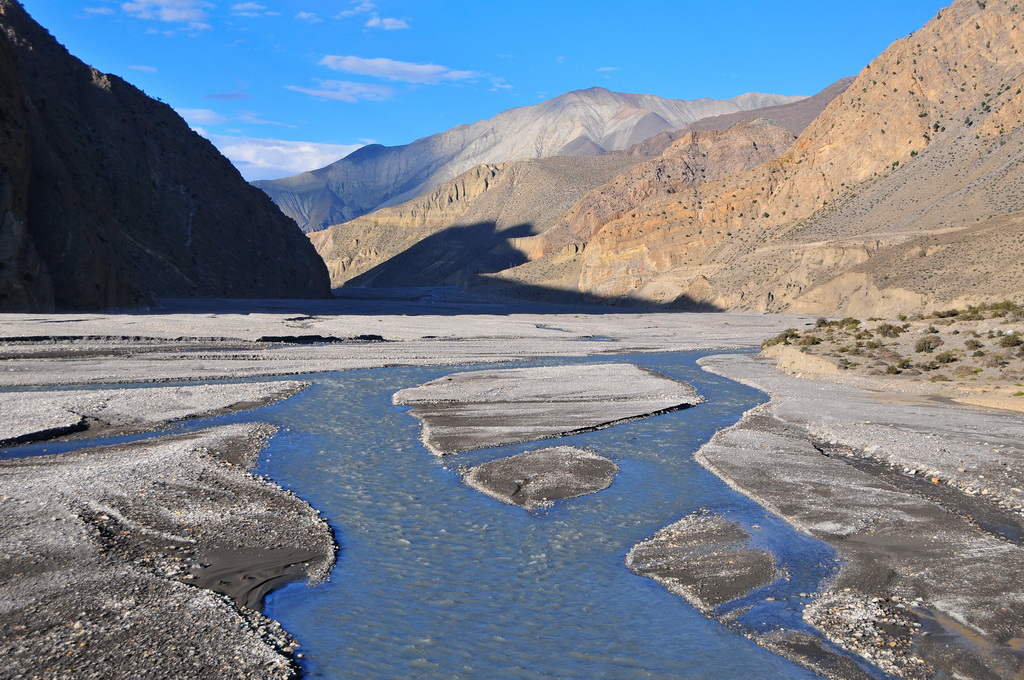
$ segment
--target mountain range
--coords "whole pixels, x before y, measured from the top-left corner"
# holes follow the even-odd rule
[[[481,203],[488,191],[510,192],[504,202],[527,206],[542,202],[525,182],[513,191],[496,178],[456,197],[448,184],[438,194],[451,196],[447,203],[411,201],[312,236],[330,268],[334,285],[384,285],[395,278],[386,273],[395,265],[424,274],[413,278],[420,284],[458,283],[483,290],[547,299],[575,298],[613,303],[820,314],[881,314],[969,304],[1024,295],[1024,60],[1017,47],[1024,37],[1017,5],[1004,0],[958,0],[921,29],[894,43],[851,82],[838,83],[800,134],[765,117],[738,121],[729,129],[664,131],[620,154],[641,159],[554,210],[539,217],[533,207],[518,216],[505,207],[501,223],[520,226],[509,238],[493,240],[481,267],[439,266],[434,259],[445,256],[433,245],[462,232],[479,237],[495,219],[492,212],[455,203]],[[389,244],[404,239],[400,256],[375,241],[384,233]],[[475,183],[472,172],[455,182]]]
[[[325,266],[291,219],[282,215],[262,192],[246,183],[237,171],[209,142],[195,134],[170,107],[151,98],[118,77],[100,72],[79,61],[31,18],[17,0],[0,0],[0,310],[99,309],[142,306],[162,297],[326,297],[330,290]]]
[[[804,97],[750,93],[728,100],[672,100],[651,95],[618,93],[597,87],[567,93],[539,104],[507,110],[490,119],[464,125],[399,146],[369,145],[324,168],[282,179],[253,182],[273,199],[285,214],[293,218],[305,232],[314,231],[420,195],[478,165],[554,156],[591,156],[627,148],[659,133],[676,130],[702,118],[797,102]]]

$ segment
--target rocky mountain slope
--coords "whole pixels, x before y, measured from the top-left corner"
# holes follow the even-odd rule
[[[812,313],[876,315],[1012,297],[1024,292],[1024,219],[1024,168],[1021,163],[1024,58],[1018,51],[1024,24],[1015,4],[1003,1],[958,0],[917,32],[891,45],[809,126],[786,154],[749,171],[708,181],[687,192],[654,195],[636,203],[634,215],[609,222],[587,241],[579,282],[579,290],[595,296],[668,303],[681,298],[702,300],[724,308]]]
[[[615,93],[599,87],[571,92],[539,104],[507,110],[491,119],[465,125],[400,146],[369,145],[325,168],[278,180],[254,182],[307,232],[344,222],[384,206],[394,205],[422,194],[479,165],[553,156],[591,156],[614,150],[622,150],[661,132],[675,130],[704,117],[751,110],[796,102],[804,98],[750,93],[728,100],[672,100],[649,95]]]
[[[702,119],[679,131],[659,134],[624,151],[586,158],[554,158],[479,166],[421,197],[309,235],[329,266],[333,285],[375,286],[457,284],[520,296],[545,297],[543,286],[577,298],[583,246],[605,223],[632,213],[632,207],[654,194],[691,188],[707,180],[748,169],[777,156],[788,148],[801,128],[812,120],[853,79],[848,79],[798,103]],[[759,116],[776,116],[787,122],[787,128]],[[512,270],[514,280],[495,273]],[[725,132],[739,120],[745,122]]]
[[[689,130],[677,135],[661,135],[639,146],[641,155],[667,144],[660,158],[636,164],[610,182],[593,189],[544,232],[513,243],[525,262],[481,275],[477,287],[513,294],[526,290],[534,297],[558,297],[569,291],[594,301],[818,314],[884,315],[995,301],[1024,295],[1024,57],[1017,48],[1024,39],[1024,13],[1008,0],[957,0],[920,30],[900,40],[878,57],[789,144],[783,130],[764,121],[717,133]]]
[[[138,306],[158,297],[324,297],[329,291],[325,267],[292,221],[281,214],[263,193],[245,183],[233,166],[171,110],[115,76],[100,73],[75,58],[29,16],[16,0],[0,0],[0,310],[89,309]]]
[[[514,244],[550,228],[580,195],[608,181],[638,160],[628,157],[600,156],[585,158],[554,157],[507,163],[480,165],[418,198],[308,235],[327,264],[333,286],[426,286],[452,284],[471,285],[479,273],[499,271],[526,261]]]

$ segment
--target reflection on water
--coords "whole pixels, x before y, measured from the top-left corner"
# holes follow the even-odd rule
[[[302,395],[266,411],[287,428],[274,440],[261,470],[320,509],[336,529],[343,550],[330,582],[314,588],[295,583],[270,596],[266,610],[301,641],[307,675],[328,678],[806,678],[814,675],[766,651],[701,614],[651,580],[634,575],[623,564],[631,545],[697,508],[707,507],[749,525],[760,524],[759,541],[769,541],[793,580],[769,587],[784,603],[788,588],[811,590],[827,575],[826,555],[695,464],[690,455],[702,443],[764,397],[754,390],[700,371],[694,364],[697,353],[618,357],[694,383],[709,402],[698,407],[560,440],[611,456],[622,468],[611,488],[532,514],[481,495],[465,486],[418,442],[418,422],[389,401],[393,392],[457,370],[450,368],[393,368],[328,375]],[[453,463],[474,463],[551,444],[540,442],[460,455]],[[773,612],[755,609],[755,618],[800,616],[777,603]],[[759,593],[749,603],[762,603],[766,593]]]

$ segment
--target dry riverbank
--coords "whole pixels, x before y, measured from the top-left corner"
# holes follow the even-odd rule
[[[771,402],[748,413],[739,424],[723,431],[697,453],[697,460],[732,486],[803,531],[834,546],[843,562],[836,579],[806,607],[803,618],[833,641],[897,677],[924,678],[940,674],[976,678],[1016,677],[1024,667],[1019,648],[1024,632],[1024,587],[1017,575],[1024,569],[1024,516],[1024,424],[1018,416],[904,394],[897,404],[886,394],[845,385],[790,377],[774,369],[771,361],[745,356],[716,356],[700,362],[708,370],[762,389],[772,397]]]
[[[834,546],[843,562],[837,578],[823,593],[808,593],[805,619],[833,642],[896,676],[1008,677],[1020,672],[1019,642],[1024,636],[1024,589],[1013,576],[1023,567],[1024,427],[1018,416],[913,394],[912,385],[899,392],[789,377],[764,360],[734,355],[707,358],[705,368],[769,392],[773,400],[718,435],[698,453],[699,461],[740,491],[801,530]],[[64,654],[77,662],[81,677],[121,671],[159,652],[227,676],[293,672],[286,659],[293,642],[270,621],[205,589],[218,587],[239,602],[257,602],[261,591],[233,583],[323,572],[329,567],[329,548],[300,549],[330,545],[328,528],[300,502],[208,454],[252,462],[259,447],[226,445],[268,435],[256,425],[174,436],[107,449],[5,463],[0,518],[13,542],[2,551],[6,610],[1,624],[9,657],[55,665]],[[550,357],[752,347],[790,327],[813,328],[811,319],[746,315],[638,314],[460,304],[413,296],[397,303],[366,300],[313,303],[243,303],[236,309],[214,302],[162,313],[131,315],[5,315],[0,338],[0,387],[215,380],[399,365],[449,365]],[[774,574],[759,550],[744,551],[742,535],[724,549],[727,560],[704,559],[700,551],[719,521],[710,507],[708,520],[689,519],[659,537],[653,555],[682,553],[692,570],[677,590],[714,615],[718,600],[744,594]],[[205,406],[188,402],[187,388],[92,411],[67,402],[49,415],[90,416],[98,428],[105,412],[113,429],[155,428],[174,418],[242,407],[287,396],[295,386],[268,381],[272,394],[233,396],[227,391]],[[863,672],[804,633],[787,639],[784,632],[757,641],[835,677],[859,677]],[[77,436],[46,431],[46,424],[23,426],[55,403],[27,392],[5,392],[0,402],[28,408],[8,429],[20,436]],[[217,611],[222,637],[176,625],[186,611]],[[739,581],[720,570],[745,551],[765,563]],[[217,503],[239,498],[238,521],[217,534]],[[49,606],[49,587],[87,599]],[[259,513],[288,506],[277,522]],[[80,399],[87,393],[76,390],[61,399]],[[221,538],[201,545],[200,535]]]
[[[257,612],[264,593],[285,580],[325,578],[335,558],[331,529],[308,505],[269,482],[244,472],[276,428],[258,423],[228,426],[103,448],[0,462],[0,650],[10,677],[40,678],[183,677],[293,677],[298,673],[292,657],[296,644],[278,624]]]

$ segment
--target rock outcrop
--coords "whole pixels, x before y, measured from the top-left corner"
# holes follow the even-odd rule
[[[594,156],[608,151],[623,150],[658,133],[678,129],[701,118],[797,102],[805,98],[751,93],[728,100],[672,100],[649,95],[615,93],[598,87],[571,92],[539,104],[507,110],[490,119],[456,127],[399,147],[367,146],[324,168],[282,179],[254,182],[308,233],[417,197],[479,165],[555,156]]]
[[[0,0],[0,310],[94,309],[142,306],[159,297],[322,297],[330,294],[325,268],[300,231],[260,191],[248,185],[211,144],[194,133],[170,107],[151,98],[116,76],[101,73],[75,58],[29,16],[17,0]]]

